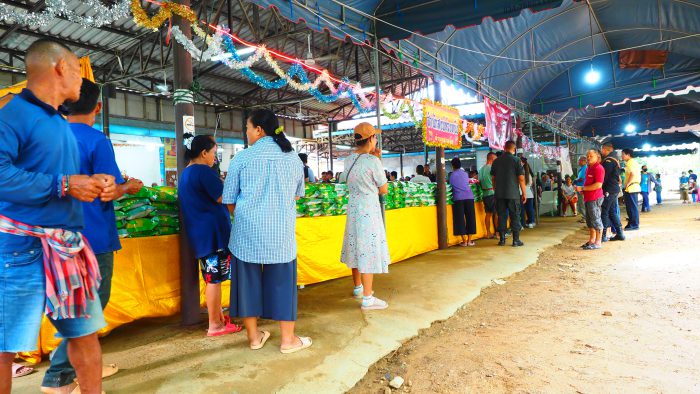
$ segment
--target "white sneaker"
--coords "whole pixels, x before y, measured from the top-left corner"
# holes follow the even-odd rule
[[[388,303],[373,296],[370,300],[364,299],[363,300],[361,307],[362,310],[378,310],[387,309],[388,307]]]
[[[361,288],[360,290],[359,288],[359,292],[355,290],[353,292],[353,297],[356,299],[363,299],[363,291],[365,291]],[[373,290],[372,295],[374,295],[374,291]]]

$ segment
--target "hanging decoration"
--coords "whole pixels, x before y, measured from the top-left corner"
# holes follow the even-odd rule
[[[149,17],[147,13],[143,8],[141,4],[141,0],[131,0],[131,9],[134,21],[137,25],[156,31],[168,20],[174,15],[180,16],[194,25],[197,20],[196,15],[192,9],[186,6],[168,1],[159,3],[160,7],[158,11],[153,17]]]
[[[44,11],[38,12],[29,12],[25,10],[17,9],[6,6],[0,7],[0,22],[35,27],[41,27],[46,26],[53,22],[56,17],[63,17],[70,21],[81,25],[84,27],[99,27],[110,24],[129,15],[129,4],[130,0],[118,0],[113,6],[106,6],[99,0],[83,0],[80,5],[86,5],[94,12],[94,16],[87,16],[79,15],[69,8],[66,0],[46,0],[46,7]]]
[[[486,132],[489,142],[489,146],[494,149],[503,150],[507,141],[511,140],[515,140],[516,135],[514,134],[513,123],[511,117],[512,112],[510,108],[504,104],[492,101],[487,96],[484,100],[485,106]]]
[[[552,160],[563,160],[565,147],[560,147],[545,145],[540,144],[530,138],[522,133],[518,133],[521,137],[522,148],[524,152],[530,153],[536,156],[544,157],[544,158]],[[568,149],[566,153],[568,156]]]
[[[457,108],[452,107],[427,99],[421,101],[423,108],[423,139],[426,146],[439,147],[454,149],[460,149],[462,144],[463,123]]]

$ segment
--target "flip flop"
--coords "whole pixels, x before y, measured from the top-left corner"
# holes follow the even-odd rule
[[[459,246],[462,247],[466,247],[471,246],[467,243],[460,243]]]
[[[476,243],[473,241],[472,241],[468,243],[467,246],[472,247],[476,246]]]
[[[280,352],[284,354],[289,354],[297,352],[308,348],[312,346],[312,341],[310,337],[297,337],[301,341],[302,345],[293,348],[285,349],[280,348]]]
[[[271,335],[269,331],[260,331],[263,333],[263,337],[260,343],[256,345],[250,345],[250,349],[253,350],[257,350],[262,349],[267,341],[270,337],[270,335]]]
[[[103,365],[102,370],[102,379],[104,379],[112,376],[116,374],[119,370],[119,369],[116,364],[106,364],[108,365]]]
[[[34,372],[34,369],[30,367],[27,367],[21,364],[13,363],[12,364],[12,378],[17,378],[21,377],[26,376]]]
[[[227,323],[224,329],[220,331],[212,333],[208,331],[207,335],[209,337],[215,337],[236,333],[242,331],[243,327],[231,323]]]
[[[58,387],[48,387],[42,386],[40,389],[41,392],[45,394],[80,394],[80,389],[78,383],[74,381],[70,384],[64,386]]]

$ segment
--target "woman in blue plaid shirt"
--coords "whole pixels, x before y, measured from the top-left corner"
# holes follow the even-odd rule
[[[257,110],[248,118],[246,134],[251,146],[235,156],[231,162],[224,187],[223,203],[228,205],[234,218],[229,248],[233,256],[231,270],[232,276],[230,314],[243,319],[251,350],[257,350],[262,348],[270,336],[270,331],[259,331],[257,323],[258,318],[280,321],[281,337],[280,352],[291,353],[308,348],[312,343],[311,338],[295,336],[295,322],[297,318],[297,249],[295,233],[296,217],[296,199],[305,196],[303,165],[284,133],[274,113],[268,110]]]

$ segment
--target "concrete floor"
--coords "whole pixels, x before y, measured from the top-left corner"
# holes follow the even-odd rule
[[[527,246],[520,248],[498,247],[495,240],[479,240],[475,248],[454,248],[422,255],[390,267],[391,274],[378,276],[375,280],[376,295],[390,303],[390,309],[383,311],[361,312],[358,301],[350,297],[352,287],[349,277],[308,287],[300,291],[298,334],[313,337],[314,345],[310,350],[291,355],[283,355],[279,352],[278,329],[273,322],[264,322],[261,328],[272,330],[272,337],[263,350],[249,351],[244,333],[212,339],[205,337],[205,326],[185,329],[178,326],[176,318],[143,321],[120,328],[102,340],[105,363],[117,363],[122,371],[104,382],[104,390],[109,393],[223,393],[312,392],[333,393],[346,391],[364,376],[370,366],[435,321],[448,318],[459,308],[479,295],[481,289],[492,284],[493,279],[504,278],[533,264],[543,249],[560,243],[562,239],[583,227],[573,218],[546,219],[535,229],[524,231],[522,238]],[[36,393],[47,365],[43,363],[38,368],[40,373],[14,380],[14,393]]]

